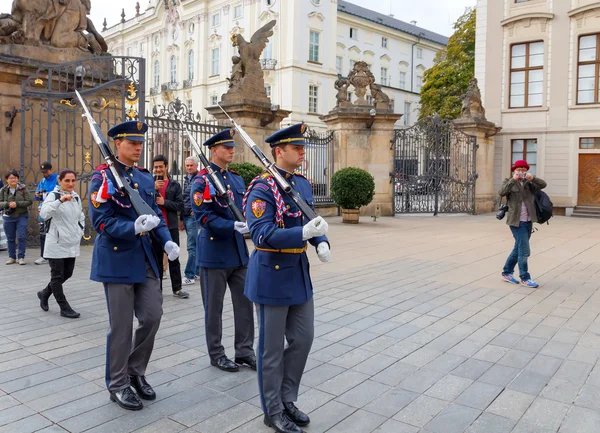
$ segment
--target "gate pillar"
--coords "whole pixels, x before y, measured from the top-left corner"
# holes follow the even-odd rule
[[[472,118],[460,118],[454,121],[455,127],[465,133],[476,137],[478,148],[476,154],[476,170],[478,175],[475,190],[475,210],[477,214],[486,213],[494,211],[496,207],[497,192],[494,188],[494,163],[495,141],[493,136],[497,134],[501,129],[492,122],[485,120],[470,117]]]
[[[367,170],[375,179],[375,195],[373,201],[368,206],[361,208],[361,215],[375,215],[375,210],[378,205],[381,211],[381,216],[394,216],[393,201],[393,184],[390,180],[390,174],[393,170],[393,142],[394,124],[402,115],[389,112],[372,114],[375,110],[369,110],[363,107],[350,107],[342,109],[334,110],[320,118],[334,134],[334,172],[340,169],[348,167],[355,167]]]

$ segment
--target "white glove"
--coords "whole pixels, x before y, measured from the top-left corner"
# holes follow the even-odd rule
[[[317,254],[319,258],[322,262],[330,262],[331,260],[330,248],[327,242],[322,242],[320,243],[319,243],[316,250],[317,250]]]
[[[168,257],[168,261],[173,261],[179,257],[180,249],[178,245],[175,242],[171,241],[167,241],[165,245],[164,246],[164,250]]]
[[[135,233],[136,235],[142,232],[146,232],[150,231],[156,227],[160,224],[160,219],[158,216],[148,215],[140,215],[134,223]]]
[[[236,221],[234,224],[234,230],[242,234],[245,234],[249,232],[249,230],[246,222],[240,222]]]
[[[321,216],[317,216],[317,217],[310,221],[305,225],[303,226],[302,235],[302,240],[307,240],[317,236],[323,236],[328,230],[328,224]]]

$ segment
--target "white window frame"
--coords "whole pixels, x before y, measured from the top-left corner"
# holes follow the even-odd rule
[[[358,29],[354,27],[350,27],[349,36],[352,39],[357,40],[358,38]]]
[[[339,56],[336,56],[336,70],[338,74],[339,75],[343,75],[343,57]]]
[[[411,103],[406,101],[404,103],[404,113],[403,117],[404,123],[405,126],[409,126],[410,123],[410,119]]]
[[[211,19],[212,27],[216,27],[220,25],[220,12],[218,12],[213,14],[212,13]]]
[[[220,49],[218,46],[217,48],[213,48],[211,51],[211,76],[221,75],[220,74],[220,69],[219,65],[220,59]]]
[[[423,49],[421,48],[417,48],[416,51],[416,58],[418,59],[422,59],[423,57]]]
[[[308,113],[315,114],[319,113],[318,112],[318,95],[319,87],[320,86],[311,84],[310,86],[309,84],[309,90]]]
[[[154,66],[153,76],[154,74],[154,87],[157,89],[161,88],[160,87],[160,63],[158,59],[154,62],[153,68]]]
[[[407,72],[403,71],[400,71],[399,74],[399,88],[405,90],[406,90],[406,84]]]
[[[388,86],[388,68],[386,67],[381,67],[380,70],[380,76],[381,84],[385,86]]]
[[[381,47],[384,48],[388,48],[388,38],[384,37],[382,37],[381,43]]]
[[[242,17],[243,17],[243,8],[242,4],[241,4],[234,6],[234,19],[238,19]],[[239,16],[237,13],[239,10]]]
[[[195,50],[191,49],[189,50],[188,51],[188,80],[192,81],[194,78],[194,64],[195,60],[194,51]]]
[[[309,62],[319,63],[320,51],[320,31],[310,29],[309,34]],[[316,41],[313,41],[313,36],[316,36]]]
[[[267,96],[267,97],[271,98],[272,92],[272,86],[269,84],[265,84],[264,89],[265,87],[265,92]]]
[[[175,55],[170,56],[170,64],[169,62],[170,68],[170,83],[174,83],[177,82],[177,59]]]
[[[218,102],[218,95],[211,95],[211,106],[216,106]]]

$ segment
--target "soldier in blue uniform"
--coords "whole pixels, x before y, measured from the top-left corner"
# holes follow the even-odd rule
[[[295,204],[283,191],[271,176],[266,173],[253,180],[244,199],[244,209],[255,250],[251,255],[246,280],[245,295],[256,304],[259,322],[258,365],[258,381],[262,407],[265,414],[264,423],[280,433],[298,433],[310,422],[309,417],[295,406],[299,386],[314,336],[314,317],[313,288],[309,272],[309,264],[306,252],[309,243],[314,246],[321,261],[330,262],[330,245],[325,235],[329,225],[320,217],[308,221]],[[294,171],[302,164],[305,153],[305,124],[300,123],[278,131],[266,139],[272,149],[272,154],[278,170],[313,209],[314,202],[311,186],[307,179]],[[289,345],[284,350],[284,338]]]
[[[212,365],[222,370],[233,372],[240,370],[237,364],[245,364],[256,371],[256,359],[253,348],[254,336],[254,324],[252,303],[243,295],[248,261],[248,250],[243,234],[248,232],[246,223],[236,221],[225,200],[215,196],[216,190],[212,184],[207,169],[202,169],[194,179],[190,192],[192,209],[197,222],[202,229],[198,235],[197,264],[200,268],[200,280],[202,296],[205,312],[205,330],[207,346]],[[242,177],[226,167],[233,159],[235,144],[233,138],[235,130],[227,129],[212,137],[203,144],[210,149],[212,159],[211,166],[240,209],[245,191],[245,184]],[[227,285],[230,289],[233,307],[235,330],[234,344],[235,352],[235,363],[227,357],[222,342],[222,317],[223,303]]]
[[[94,229],[99,233],[95,241],[90,279],[104,283],[109,318],[109,329],[107,337],[106,370],[106,384],[112,400],[125,409],[138,410],[144,407],[138,396],[149,401],[156,398],[155,392],[145,379],[145,371],[153,349],[155,337],[159,327],[162,314],[162,296],[158,267],[163,265],[156,260],[149,233],[153,231],[154,242],[158,242],[172,261],[179,256],[179,248],[172,240],[155,200],[154,181],[151,174],[145,169],[135,166],[140,157],[148,126],[144,122],[128,121],[115,126],[108,131],[108,136],[114,139],[119,161],[132,186],[139,191],[141,198],[149,204],[158,216],[144,215],[138,216],[132,206],[128,196],[113,187],[117,184],[108,166],[103,164],[97,167],[92,176],[90,187],[89,213]],[[132,342],[132,324],[134,312],[139,324]]]

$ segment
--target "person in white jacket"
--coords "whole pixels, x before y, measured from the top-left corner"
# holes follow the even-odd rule
[[[40,211],[40,215],[46,223],[46,234],[44,250],[44,258],[49,261],[51,272],[51,280],[45,288],[37,293],[42,310],[49,311],[48,299],[53,295],[60,308],[60,315],[67,318],[77,318],[81,315],[73,310],[64,295],[63,284],[72,276],[76,258],[80,253],[80,240],[84,232],[85,216],[82,210],[81,198],[74,190],[76,179],[76,173],[72,170],[66,169],[60,172],[56,188],[48,194],[43,203]]]

